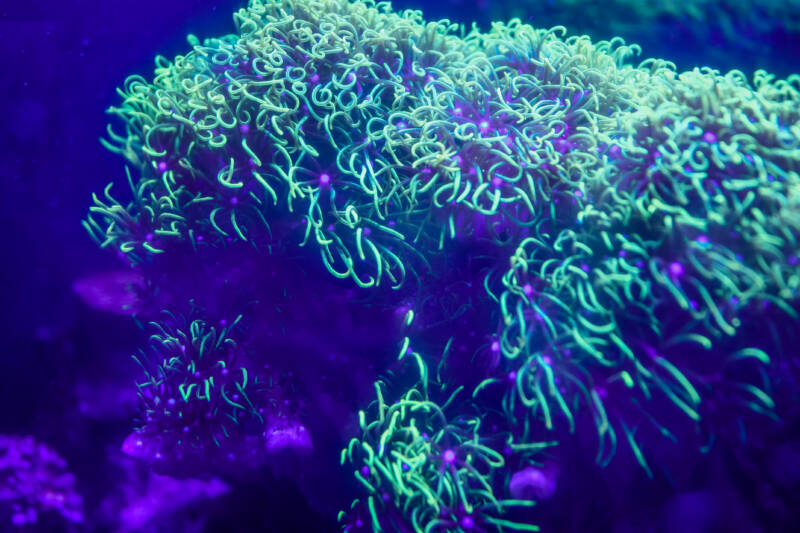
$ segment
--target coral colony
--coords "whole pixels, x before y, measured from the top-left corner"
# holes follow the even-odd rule
[[[109,111],[124,122],[124,131],[110,127],[104,145],[125,159],[127,179],[96,196],[85,226],[101,247],[114,251],[136,274],[136,317],[149,324],[150,339],[138,354],[140,418],[122,447],[158,472],[173,475],[229,475],[276,463],[277,456],[326,465],[351,495],[337,516],[344,531],[535,531],[534,507],[558,492],[559,453],[566,445],[588,450],[598,465],[628,464],[650,478],[667,475],[671,447],[686,454],[707,452],[719,439],[744,438],[750,426],[776,420],[776,366],[796,345],[800,270],[800,78],[699,69],[679,74],[669,62],[655,59],[632,65],[638,47],[565,35],[563,28],[537,29],[514,20],[467,32],[447,21],[426,22],[418,11],[393,12],[388,2],[333,0],[254,0],[234,15],[237,34],[201,41],[190,35],[191,51],[172,60],[158,56],[153,80],[132,75],[119,91],[123,102]],[[335,490],[322,482],[307,492]]]
[[[663,49],[663,43],[682,44],[681,48],[693,56],[727,64],[756,57],[761,61],[777,66],[791,65],[791,54],[781,54],[765,44],[791,45],[796,42],[800,26],[800,2],[793,0],[665,0],[652,1],[632,0],[607,0],[603,3],[589,0],[519,0],[515,2],[492,2],[487,8],[490,16],[503,19],[517,16],[539,25],[557,20],[571,31],[598,32],[604,35],[635,36],[646,49]],[[698,48],[689,48],[690,43]]]

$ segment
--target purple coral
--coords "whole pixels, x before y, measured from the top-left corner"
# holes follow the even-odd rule
[[[7,515],[12,526],[20,527],[38,524],[45,515],[55,515],[68,524],[79,524],[83,522],[83,499],[77,491],[75,478],[67,469],[66,461],[57,453],[45,444],[38,442],[31,436],[0,435],[0,519]]]

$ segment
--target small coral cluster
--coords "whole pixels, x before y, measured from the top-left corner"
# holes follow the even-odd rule
[[[342,456],[365,495],[339,516],[347,530],[530,530],[532,500],[553,494],[555,480],[542,458],[563,439],[591,433],[596,463],[607,466],[621,448],[652,478],[655,470],[648,451],[666,440],[707,449],[719,433],[744,431],[750,417],[776,418],[770,378],[773,359],[785,358],[798,333],[779,321],[798,318],[800,234],[800,79],[699,70],[678,74],[669,62],[651,59],[632,66],[636,46],[565,35],[563,28],[537,29],[516,21],[465,34],[448,21],[425,22],[418,11],[392,12],[389,4],[335,0],[255,0],[234,15],[238,34],[201,41],[190,35],[192,51],[171,61],[159,56],[153,81],[131,76],[120,91],[124,104],[110,111],[125,122],[124,135],[111,130],[106,146],[127,159],[131,202],[97,198],[85,225],[101,246],[114,250],[144,278],[140,315],[154,321],[150,349],[137,358],[143,366],[141,425],[126,442],[125,449],[167,471],[215,470],[262,464],[284,449],[308,454],[317,439],[348,442]],[[375,378],[378,398],[350,430]]]
[[[48,527],[47,524],[59,523],[64,524],[79,524],[83,522],[83,500],[77,490],[74,476],[68,471],[65,460],[45,444],[38,442],[31,436],[0,435],[0,517],[10,519],[3,527]],[[56,516],[55,523],[50,515]]]
[[[376,531],[487,530],[537,531],[539,527],[526,522],[525,515],[514,511],[532,507],[539,496],[546,496],[552,481],[540,469],[534,458],[538,452],[557,443],[527,442],[524,434],[502,433],[492,424],[489,434],[483,427],[492,416],[475,408],[463,409],[466,393],[464,387],[458,387],[447,396],[448,387],[438,382],[429,382],[426,364],[416,352],[412,354],[421,373],[418,383],[389,404],[384,398],[386,383],[378,382],[375,386],[378,398],[367,414],[363,411],[359,414],[361,438],[354,438],[342,452],[341,463],[364,465],[353,473],[369,494],[364,500],[354,500],[349,511],[339,513],[345,531],[371,530]],[[509,467],[527,465],[511,477]],[[509,519],[509,514],[521,514],[522,519],[517,521]]]
[[[242,317],[239,317],[217,329],[199,320],[192,321],[185,330],[174,328],[181,320],[165,311],[167,316],[153,325],[159,332],[151,336],[151,355],[144,351],[136,358],[148,379],[138,384],[145,424],[142,430],[131,433],[123,445],[123,452],[156,464],[171,460],[170,468],[184,472],[206,472],[217,459],[222,461],[221,469],[230,471],[236,467],[263,463],[265,452],[276,452],[288,446],[303,451],[310,451],[311,444],[306,429],[294,420],[291,412],[280,404],[276,392],[280,384],[275,377],[262,371],[254,375],[247,370],[245,355],[230,334]],[[206,446],[220,447],[221,440],[226,443],[224,456],[206,453]],[[258,438],[266,429],[266,444]]]

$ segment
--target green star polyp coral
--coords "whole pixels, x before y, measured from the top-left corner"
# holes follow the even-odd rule
[[[772,360],[785,357],[797,331],[775,325],[778,318],[797,319],[800,212],[800,76],[777,81],[762,71],[753,77],[704,69],[678,74],[670,63],[651,59],[631,65],[636,46],[565,35],[563,28],[537,29],[517,21],[468,32],[447,21],[425,22],[418,11],[394,13],[387,2],[332,0],[255,0],[234,15],[237,34],[202,41],[190,36],[192,51],[171,61],[159,56],[153,81],[131,76],[120,91],[124,103],[111,110],[126,126],[103,143],[128,161],[131,203],[96,199],[86,226],[102,247],[110,247],[164,291],[184,287],[176,265],[212,264],[220,256],[268,264],[292,253],[363,292],[365,305],[397,306],[405,318],[403,335],[384,339],[391,352],[416,361],[422,377],[388,404],[379,381],[377,404],[360,414],[360,434],[341,454],[367,495],[341,516],[346,528],[405,531],[532,530],[523,474],[540,465],[538,456],[575,432],[592,432],[597,463],[607,466],[621,447],[652,477],[656,474],[648,450],[664,439],[709,447],[716,432],[730,430],[733,405],[741,428],[752,415],[776,417],[770,382]],[[231,378],[206,426],[209,438],[250,412],[255,419],[266,397],[247,364],[230,369],[227,351],[220,360]],[[202,358],[175,353],[174,336],[196,345],[208,326],[202,321],[190,324],[191,334],[162,331],[170,356],[149,379],[149,387],[168,386],[199,403],[203,385],[189,368]],[[200,311],[213,314],[236,298],[210,298]],[[227,312],[255,322],[257,301]],[[427,367],[437,366],[436,395],[427,383]],[[179,304],[155,291],[151,298],[166,307]],[[312,291],[315,278],[304,277],[301,283]]]

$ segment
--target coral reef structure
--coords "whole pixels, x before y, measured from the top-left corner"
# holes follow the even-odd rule
[[[339,517],[346,531],[533,531],[532,504],[558,491],[557,450],[573,438],[602,466],[627,461],[652,478],[675,466],[652,456],[665,445],[704,450],[777,417],[774,363],[788,357],[797,337],[800,242],[800,78],[697,69],[679,74],[668,60],[631,61],[639,49],[618,39],[595,42],[561,28],[538,29],[514,20],[467,32],[449,21],[426,22],[419,11],[394,12],[387,2],[332,0],[253,0],[234,15],[237,33],[212,40],[189,36],[190,52],[172,59],[157,57],[153,80],[132,75],[119,91],[123,103],[109,111],[124,124],[123,132],[110,127],[105,146],[125,158],[129,202],[109,187],[95,200],[85,226],[100,245],[118,254],[137,274],[136,316],[152,323],[149,347],[136,356],[145,372],[140,380],[141,417],[123,449],[164,473],[221,475],[262,465],[289,454],[332,463],[330,480],[339,475],[337,457],[354,476],[348,488],[362,493]],[[339,458],[327,450],[346,445]]]

